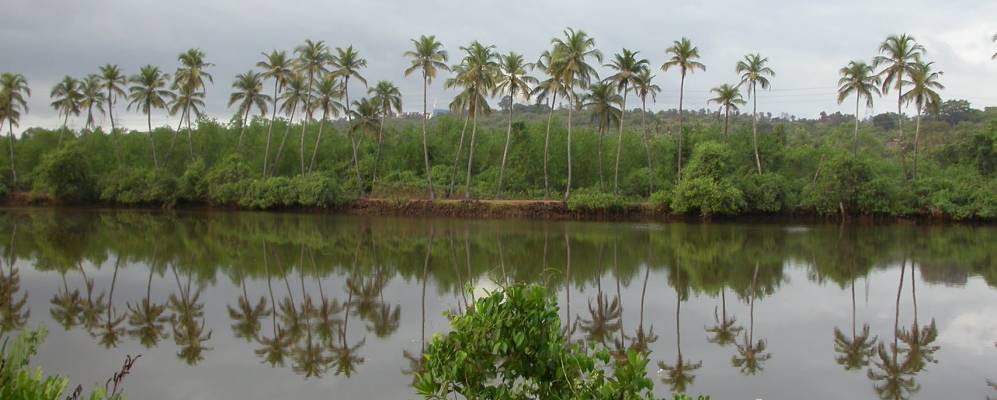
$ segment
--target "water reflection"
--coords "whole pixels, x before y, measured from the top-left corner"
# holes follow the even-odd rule
[[[629,349],[645,352],[658,362],[660,390],[720,393],[762,374],[787,374],[786,366],[806,356],[777,342],[788,337],[781,329],[798,326],[777,311],[788,306],[776,297],[805,285],[810,291],[836,284],[812,305],[837,304],[841,314],[806,342],[828,348],[823,360],[845,379],[865,370],[866,388],[853,390],[856,397],[867,397],[870,392],[886,400],[918,397],[923,382],[943,357],[942,320],[919,308],[919,301],[934,305],[932,281],[957,291],[976,280],[997,286],[997,266],[988,247],[997,237],[997,230],[985,227],[813,227],[789,230],[779,226],[695,225],[654,225],[377,219],[280,214],[218,213],[64,212],[37,210],[0,212],[0,232],[7,232],[0,269],[0,333],[8,333],[36,320],[89,336],[96,347],[111,349],[136,345],[149,351],[168,349],[180,365],[199,365],[231,356],[213,348],[240,349],[259,365],[290,371],[304,379],[343,379],[381,371],[385,363],[408,383],[425,365],[421,355],[431,335],[447,327],[440,313],[465,311],[484,290],[512,281],[543,284],[559,297],[564,314],[563,333],[569,340],[603,344],[618,356]],[[856,301],[856,282],[868,283],[871,276],[888,276],[897,291],[893,301]],[[872,311],[888,307],[891,315],[888,326]],[[167,365],[168,360],[148,359],[149,369]],[[976,377],[976,385],[985,380],[989,392],[993,377]],[[705,330],[690,336],[689,322]],[[830,367],[818,379],[834,380]],[[31,286],[30,298],[25,282],[51,283]],[[41,316],[31,314],[31,307],[42,307]],[[661,332],[675,340],[658,340]],[[31,302],[39,295],[46,303]]]

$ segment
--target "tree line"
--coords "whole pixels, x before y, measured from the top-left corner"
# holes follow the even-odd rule
[[[703,130],[703,124],[684,110],[685,80],[705,67],[698,48],[686,37],[672,43],[659,70],[679,73],[679,103],[674,125],[669,120],[667,154],[662,154],[656,129],[648,123],[647,100],[654,102],[662,88],[655,84],[652,64],[637,51],[625,48],[606,60],[593,38],[584,31],[567,28],[534,63],[516,52],[500,53],[494,46],[475,41],[460,48],[460,59],[452,65],[443,44],[433,36],[419,36],[404,55],[410,62],[403,72],[423,79],[423,103],[420,147],[405,150],[421,152],[422,166],[410,170],[424,179],[426,195],[433,200],[442,189],[447,197],[457,195],[458,174],[464,172],[462,197],[502,197],[509,191],[508,168],[515,151],[514,131],[532,131],[536,127],[522,127],[514,118],[516,101],[533,102],[547,110],[542,154],[543,185],[542,199],[552,198],[556,185],[564,189],[562,199],[568,200],[581,179],[587,186],[589,178],[577,175],[593,161],[598,178],[597,192],[618,196],[630,194],[621,182],[621,165],[643,153],[647,195],[666,189],[676,190],[698,173],[686,171],[695,156],[696,134]],[[349,139],[348,163],[333,160],[340,182],[352,187],[360,197],[368,195],[385,172],[385,124],[402,112],[401,92],[393,82],[383,80],[370,85],[362,73],[368,62],[353,46],[330,48],[325,42],[308,40],[290,52],[279,50],[264,53],[255,68],[235,76],[228,104],[235,109],[231,127],[238,137],[225,153],[248,155],[246,133],[257,118],[266,126],[258,177],[320,173],[327,126]],[[203,129],[205,87],[213,81],[206,55],[198,48],[179,54],[179,66],[173,74],[149,64],[130,77],[117,65],[108,64],[80,80],[67,76],[51,89],[52,106],[64,120],[55,147],[60,148],[65,137],[76,137],[67,127],[70,117],[86,117],[80,134],[98,132],[95,115],[106,114],[111,122],[110,139],[116,165],[122,167],[124,132],[115,126],[115,108],[126,101],[126,109],[146,114],[148,133],[145,152],[152,156],[152,169],[159,169],[173,157],[208,160],[203,151],[195,152],[195,132]],[[872,106],[874,99],[894,92],[897,97],[896,136],[879,139],[896,158],[904,181],[915,182],[918,178],[922,117],[939,111],[942,73],[926,57],[926,49],[911,36],[902,33],[883,40],[871,62],[853,60],[840,70],[837,102],[853,97],[856,108],[851,146],[852,157],[859,157],[860,105]],[[735,63],[736,81],[712,88],[709,103],[717,105],[723,118],[722,135],[708,138],[729,146],[730,117],[751,101],[750,167],[761,177],[779,161],[764,155],[765,138],[759,136],[758,98],[776,76],[768,58],[754,52]],[[506,113],[504,139],[498,142],[497,175],[486,192],[473,189],[480,167],[479,119],[492,111],[490,99],[499,97]],[[427,109],[428,85],[444,74],[449,74],[444,87],[457,91],[449,108],[462,125],[448,156],[432,146],[429,123],[438,121]],[[8,122],[10,174],[9,186],[18,187],[13,130],[26,110],[30,89],[23,75],[4,73],[0,79],[0,122]],[[595,155],[579,158],[578,124],[573,124],[575,111],[587,111],[596,134]],[[151,117],[159,111],[179,118],[166,151],[155,137]],[[638,127],[625,130],[628,98],[632,94],[640,101]],[[904,135],[904,105],[915,106],[913,141]],[[669,159],[674,168],[667,179],[655,171],[667,171],[655,159]],[[616,132],[615,154],[605,151],[605,136]],[[366,96],[350,95],[351,81],[367,87]],[[297,157],[295,169],[281,169],[286,157]],[[434,172],[444,158],[451,161],[450,171]],[[563,161],[552,159],[552,145],[563,151]],[[610,70],[610,75],[601,79],[596,68],[601,65]],[[186,141],[186,155],[174,150],[177,142]],[[630,153],[626,142],[637,142],[637,151]],[[372,136],[373,145],[364,144],[365,134]],[[372,160],[367,160],[366,148],[371,146]],[[611,175],[604,163],[612,162]]]

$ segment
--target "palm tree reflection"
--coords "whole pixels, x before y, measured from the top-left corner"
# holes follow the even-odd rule
[[[908,399],[910,394],[917,392],[920,388],[915,380],[909,357],[899,358],[900,350],[898,346],[899,331],[899,308],[906,266],[906,259],[903,259],[901,267],[901,272],[896,299],[894,329],[894,339],[888,350],[886,344],[880,342],[877,348],[877,359],[873,361],[873,367],[867,371],[868,378],[874,382],[874,390],[879,398],[886,400],[897,400]]]
[[[82,312],[81,303],[82,299],[78,289],[69,290],[65,272],[60,273],[63,285],[50,301],[51,306],[50,310],[50,314],[55,321],[67,331],[72,329],[79,325]],[[10,301],[5,293],[5,289],[0,287],[0,304],[3,304],[5,309],[8,301]],[[0,280],[0,286],[5,284]]]
[[[834,347],[835,351],[838,355],[835,360],[839,365],[843,366],[846,371],[857,370],[864,368],[868,365],[870,359],[876,352],[875,348],[877,340],[877,336],[870,336],[870,328],[867,323],[862,325],[861,334],[858,333],[856,326],[855,279],[853,275],[850,280],[852,310],[851,329],[851,337],[847,337],[839,328],[834,327]]]
[[[113,303],[113,296],[121,261],[120,256],[116,258],[113,275],[108,297],[108,301],[106,309],[106,315],[98,335],[100,339],[99,342],[107,348],[117,347],[121,336],[128,331],[122,324],[127,317],[127,311],[120,316],[116,315]]]
[[[742,326],[737,325],[736,317],[732,315],[728,316],[726,309],[725,286],[721,286],[721,300],[720,314],[718,314],[716,306],[714,310],[715,325],[711,327],[707,327],[706,330],[709,334],[708,341],[723,347],[734,343],[743,330]]]
[[[671,391],[675,393],[685,393],[687,387],[695,381],[695,377],[694,372],[703,366],[701,361],[686,361],[683,356],[681,341],[681,305],[683,301],[688,296],[683,294],[685,288],[681,282],[681,276],[682,268],[676,257],[675,274],[675,280],[674,284],[676,295],[676,341],[677,357],[675,363],[670,365],[662,361],[658,362],[659,372],[662,382],[670,387]]]
[[[766,353],[767,345],[765,339],[759,339],[757,342],[753,340],[754,302],[756,297],[759,263],[756,261],[751,286],[751,291],[749,311],[749,330],[742,336],[743,342],[736,344],[737,354],[732,359],[732,364],[736,367],[740,369],[741,373],[748,375],[753,375],[763,370],[763,364],[772,357],[770,353]]]
[[[138,338],[141,344],[147,348],[155,347],[161,339],[165,339],[168,335],[165,325],[171,319],[164,314],[167,306],[155,303],[151,299],[151,288],[154,271],[153,265],[149,265],[149,274],[147,282],[147,289],[145,298],[135,304],[126,304],[131,314],[128,321],[131,328],[128,332],[130,336]]]
[[[173,313],[170,319],[175,343],[180,347],[178,357],[190,365],[194,365],[204,359],[203,352],[211,349],[204,345],[211,338],[212,330],[205,332],[204,305],[199,302],[202,289],[199,285],[191,294],[191,273],[188,271],[185,285],[181,285],[180,279],[175,266],[171,269],[176,281],[179,293],[171,293],[168,298],[168,307]]]

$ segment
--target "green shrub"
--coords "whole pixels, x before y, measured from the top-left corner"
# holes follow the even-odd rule
[[[791,189],[788,180],[781,175],[769,172],[761,174],[750,174],[741,178],[738,182],[738,186],[743,194],[746,206],[745,211],[755,212],[774,213],[788,209],[792,203],[788,199],[793,197],[790,193]]]
[[[710,141],[706,141],[698,144],[694,148],[692,157],[683,171],[683,180],[690,178],[707,177],[715,179],[720,179],[728,176],[732,170],[732,154],[727,144]]]
[[[426,349],[424,370],[417,374],[415,386],[418,393],[428,399],[444,399],[456,394],[468,399],[653,399],[653,382],[646,375],[648,355],[629,350],[614,359],[604,348],[583,349],[580,345],[567,343],[562,334],[557,304],[541,286],[513,286],[479,299],[462,315],[450,315],[452,332],[435,336]]]
[[[58,376],[44,376],[41,368],[30,369],[29,365],[30,359],[37,354],[37,350],[44,341],[47,335],[47,331],[43,325],[33,330],[23,330],[11,342],[0,337],[0,367],[0,399],[23,400],[61,400],[65,397],[69,382],[69,378]],[[104,388],[99,386],[89,396],[89,400],[120,400],[124,398],[119,392],[109,397]]]
[[[317,173],[310,174],[297,176],[292,179],[291,184],[295,193],[295,204],[304,207],[331,207],[346,203],[335,180],[327,176]]]
[[[714,215],[724,215],[735,214],[744,209],[745,203],[742,192],[728,179],[717,180],[707,177],[697,177],[690,179],[684,179],[675,189],[671,198],[670,208],[676,212],[682,214],[697,212],[702,216],[707,217]]]
[[[206,188],[209,201],[216,204],[236,204],[241,200],[242,196],[241,190],[243,186],[240,182],[246,179],[250,176],[250,171],[248,166],[238,154],[234,154],[227,157],[208,171],[203,182]]]
[[[0,183],[0,198],[4,198],[9,194],[9,190],[6,184]]]
[[[93,176],[89,164],[86,160],[82,151],[76,146],[71,143],[57,150],[43,156],[34,173],[34,190],[61,201],[74,202],[81,202],[93,199],[97,193]]]
[[[623,210],[625,206],[625,201],[621,196],[592,189],[585,188],[575,191],[567,201],[568,209],[572,211],[603,212],[617,212]]]
[[[271,177],[263,179],[253,179],[244,181],[240,193],[240,197],[237,204],[243,207],[258,209],[268,209],[292,205],[296,202],[296,198],[295,193],[291,185],[291,180],[285,177]]]
[[[177,185],[177,195],[179,199],[191,202],[203,201],[208,192],[208,184],[206,178],[207,169],[203,160],[198,159],[188,165],[178,180]]]

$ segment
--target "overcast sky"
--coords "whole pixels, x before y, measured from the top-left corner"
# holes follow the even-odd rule
[[[233,76],[254,67],[264,50],[292,49],[306,39],[323,40],[331,47],[354,45],[370,63],[364,74],[369,81],[391,80],[401,87],[405,111],[421,110],[421,86],[418,77],[405,78],[402,72],[408,63],[401,54],[411,46],[410,38],[433,33],[444,43],[453,63],[460,58],[459,47],[475,40],[496,45],[499,52],[517,51],[533,61],[566,26],[584,30],[596,38],[597,46],[608,56],[627,46],[650,60],[663,91],[654,109],[677,108],[678,72],[658,70],[672,41],[686,35],[698,46],[707,69],[686,79],[686,108],[704,108],[709,89],[723,83],[736,83],[735,64],[746,53],[758,52],[767,57],[777,74],[772,80],[772,90],[759,96],[759,111],[814,117],[822,111],[854,112],[853,103],[839,106],[834,95],[838,69],[853,59],[871,60],[886,35],[908,32],[928,49],[928,59],[945,72],[943,97],[968,99],[978,108],[997,104],[997,62],[990,60],[997,47],[989,38],[997,31],[997,1],[977,0],[876,0],[796,1],[768,0],[614,1],[564,0],[502,1],[456,0],[389,1],[283,0],[172,0],[4,0],[0,18],[0,71],[24,73],[31,87],[30,112],[22,120],[21,127],[60,125],[48,95],[52,86],[65,75],[83,77],[105,63],[119,64],[130,75],[148,63],[173,73],[178,53],[195,46],[206,52],[216,82],[207,88],[207,112],[226,122],[233,113],[226,106]],[[442,90],[442,78],[431,87],[429,105],[444,109],[453,93]],[[116,119],[129,127],[144,128],[144,116],[123,110],[123,102],[117,108]],[[877,100],[874,113],[897,107],[891,98]],[[174,120],[163,115],[154,116],[156,126]],[[71,126],[80,127],[85,117],[71,118]],[[361,85],[350,86],[352,94],[366,90]]]

